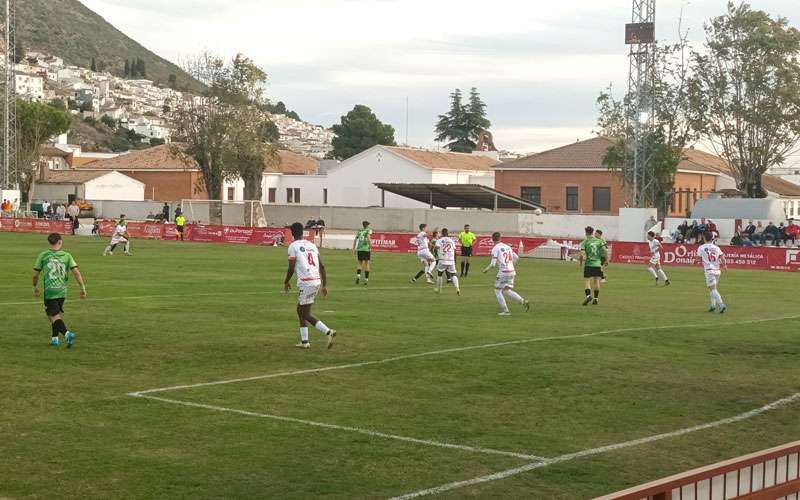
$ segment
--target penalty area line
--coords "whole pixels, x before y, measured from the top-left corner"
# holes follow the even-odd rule
[[[460,488],[500,480],[526,472],[577,459],[641,445],[663,440],[742,421],[761,415],[765,413],[800,401],[800,393],[796,393],[787,397],[774,401],[763,406],[731,417],[670,432],[585,450],[527,464],[495,473],[466,480],[448,483],[394,497],[390,500],[408,500],[433,495]]]
[[[545,462],[546,458],[533,455],[489,448],[484,448],[403,436],[354,427],[283,416],[249,411],[219,406],[172,399],[138,393],[131,393],[129,396],[149,399],[166,403],[221,412],[230,413],[252,417],[262,418],[335,430],[356,433],[372,437],[389,439],[435,447],[458,450],[467,452],[506,456],[526,460],[533,460],[537,462]]]
[[[703,323],[684,325],[668,325],[635,327],[607,330],[571,335],[530,338],[476,345],[451,348],[399,356],[383,359],[291,371],[287,371],[247,377],[155,388],[129,393],[130,396],[138,396],[155,393],[229,384],[262,380],[284,377],[377,365],[418,358],[500,347],[540,342],[581,339],[598,336],[643,331],[649,331],[685,328],[716,327],[720,326],[749,324],[796,319],[800,318],[799,315],[775,317],[715,324]]]

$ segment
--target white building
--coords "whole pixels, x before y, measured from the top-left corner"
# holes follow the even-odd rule
[[[55,201],[67,200],[71,194],[80,199],[126,201],[144,201],[145,184],[133,178],[116,171],[81,171],[69,170],[49,172],[44,180],[36,183],[34,187],[34,195],[36,199],[43,199]]]
[[[17,94],[27,99],[31,100],[40,101],[44,99],[44,79],[38,74],[17,72],[15,75],[15,89]]]
[[[281,152],[283,162],[278,172],[265,172],[263,184],[263,200],[264,204],[311,206],[333,206],[356,207],[383,206],[391,208],[426,208],[425,204],[389,193],[384,194],[373,184],[381,182],[394,183],[479,184],[494,188],[494,173],[490,168],[499,162],[493,157],[484,153],[469,154],[432,151],[401,147],[375,146],[342,162],[333,168],[323,171],[309,166],[313,159],[285,151]],[[243,193],[243,181],[226,183],[225,200],[241,200]]]

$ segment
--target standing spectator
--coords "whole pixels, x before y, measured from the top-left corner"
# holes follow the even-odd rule
[[[177,223],[177,217],[181,215],[182,215],[182,210],[180,206],[180,205],[175,208],[175,219],[174,219]]]
[[[167,202],[165,202],[163,207],[162,210],[162,220],[165,224],[169,222],[169,216],[170,210],[169,206]]]
[[[17,213],[19,212],[20,208],[20,204],[19,199],[15,199],[12,205],[12,212],[16,214]]]
[[[59,220],[64,220],[66,213],[66,209],[64,205],[63,204],[59,204],[56,209],[56,219]]]
[[[49,220],[54,218],[53,206],[52,205],[48,203],[44,214],[45,218]]]
[[[789,220],[789,224],[785,227],[785,237],[784,242],[788,247],[788,241],[791,240],[794,247],[800,237],[800,225],[796,224],[793,220]]]
[[[79,226],[79,219],[80,209],[77,205],[75,201],[72,201],[67,209],[67,213],[69,217],[69,219],[72,223],[72,234],[75,235],[76,230]]]
[[[51,205],[48,200],[44,200],[42,203],[42,208],[43,212],[45,215],[46,218],[48,216],[45,214],[49,213],[49,209]]]

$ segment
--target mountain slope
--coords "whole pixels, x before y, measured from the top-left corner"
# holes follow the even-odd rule
[[[198,91],[202,86],[174,64],[158,56],[127,36],[77,0],[24,0],[17,3],[17,40],[25,49],[39,51],[63,58],[65,63],[89,68],[93,57],[99,67],[119,76],[123,76],[125,60],[140,58],[145,62],[147,78],[164,85],[168,84],[170,73],[177,76],[177,88],[185,88]]]

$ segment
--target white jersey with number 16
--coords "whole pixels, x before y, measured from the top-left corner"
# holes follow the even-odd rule
[[[310,285],[319,285],[321,278],[319,267],[319,252],[315,244],[305,240],[299,240],[292,243],[288,249],[288,258],[290,262],[294,262],[294,269],[297,276],[297,286]]]
[[[698,248],[698,254],[702,261],[704,269],[707,271],[719,271],[723,254],[722,250],[716,245],[712,243],[705,243]]]

